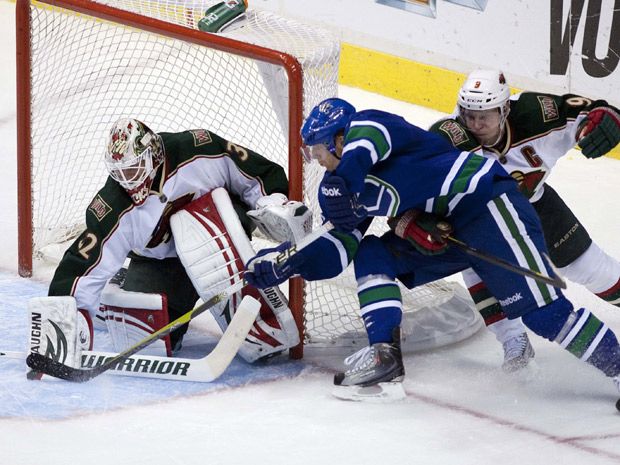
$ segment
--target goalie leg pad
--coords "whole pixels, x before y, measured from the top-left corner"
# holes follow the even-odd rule
[[[108,284],[102,294],[101,299],[100,312],[105,321],[115,352],[121,352],[131,347],[169,323],[169,318],[166,295],[162,294],[153,294],[123,290],[117,284]],[[148,355],[171,356],[173,352],[169,334],[138,353]]]
[[[255,253],[232,206],[230,199],[226,190],[219,188],[192,202],[171,217],[171,225],[177,253],[200,297],[205,301],[240,280],[244,265]],[[247,338],[239,353],[249,362],[297,345],[299,341],[299,334],[287,302],[279,290],[274,289],[260,294],[261,314],[255,326],[254,336]],[[212,308],[211,312],[221,329],[225,330],[244,294],[251,292],[246,289],[230,298],[228,302]],[[271,314],[275,317],[276,325],[269,323]],[[274,340],[278,341],[278,345],[274,347]]]
[[[260,310],[255,322],[239,352],[240,356],[246,361],[250,363],[260,359],[264,359],[278,354],[289,348],[296,346],[299,342],[299,334],[293,317],[288,307],[287,301],[277,288],[272,288],[260,290],[247,285],[242,292],[243,296],[252,296],[260,302]]]
[[[30,323],[29,352],[40,354],[62,363],[76,368],[80,367],[81,351],[91,349],[93,340],[92,321],[89,314],[85,311],[78,311],[75,299],[70,296],[54,296],[52,297],[39,297],[30,299],[28,303]]]

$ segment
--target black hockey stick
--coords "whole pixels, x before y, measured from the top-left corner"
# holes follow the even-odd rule
[[[58,378],[74,382],[83,382],[88,381],[113,368],[141,350],[185,324],[219,303],[225,301],[232,295],[242,289],[245,284],[245,281],[239,281],[195,308],[142,340],[126,350],[112,357],[102,364],[92,368],[77,368],[69,366],[38,353],[30,353],[26,359],[26,363],[32,370]]]
[[[550,285],[557,288],[566,289],[566,282],[557,274],[553,277],[547,276],[541,273],[509,262],[505,260],[474,248],[463,242],[451,236],[447,236],[446,240],[451,244],[459,248],[469,254],[512,272],[524,276],[529,277],[540,282]],[[552,267],[552,265],[548,257],[547,259]]]

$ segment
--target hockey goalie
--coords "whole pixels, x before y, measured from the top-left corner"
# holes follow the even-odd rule
[[[251,233],[256,226],[275,242],[300,240],[311,226],[311,212],[301,203],[286,199],[288,184],[283,168],[252,151],[204,129],[184,131],[179,133],[155,133],[137,119],[123,118],[114,124],[109,134],[105,164],[110,176],[86,210],[86,229],[66,251],[51,282],[48,296],[30,299],[30,350],[70,366],[80,367],[81,351],[93,348],[93,322],[107,326],[115,351],[123,351],[193,309],[199,299],[207,300],[242,280],[243,263],[254,255],[250,241]],[[243,296],[249,294],[261,301],[260,313],[239,352],[248,363],[269,357],[299,344],[299,333],[285,297],[277,287],[259,290],[247,286],[210,310],[220,328],[225,330]],[[181,349],[187,323],[147,349],[152,354],[170,356]]]

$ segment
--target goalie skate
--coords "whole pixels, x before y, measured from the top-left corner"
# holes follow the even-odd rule
[[[399,329],[394,332],[393,343],[377,343],[364,348],[345,359],[345,365],[353,365],[349,370],[336,374],[334,378],[335,387],[332,392],[335,397],[345,400],[376,402],[390,402],[404,399],[406,395],[402,383],[405,373],[400,344]]]

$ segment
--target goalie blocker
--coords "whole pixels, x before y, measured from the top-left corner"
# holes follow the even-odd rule
[[[218,187],[208,194],[195,200],[173,215],[170,222],[177,253],[197,292],[203,300],[207,300],[233,284],[244,269],[244,263],[252,257],[255,253],[235,212],[226,190]],[[298,344],[300,339],[296,324],[285,297],[277,287],[259,290],[247,285],[242,291],[231,296],[229,300],[210,309],[211,313],[222,330],[226,329],[243,297],[249,294],[261,303],[260,313],[239,351],[243,359],[249,362],[277,354]]]
[[[79,367],[82,350],[92,350],[93,332],[93,325],[88,312],[77,309],[76,300],[71,296],[55,296],[31,298],[28,302],[28,308],[30,323],[29,346],[29,352],[39,354],[64,364],[74,367]],[[40,378],[39,374],[35,372],[29,372],[28,378]]]

